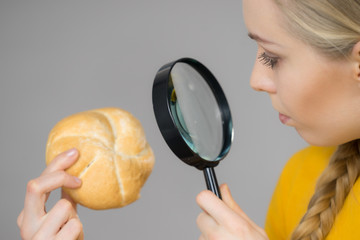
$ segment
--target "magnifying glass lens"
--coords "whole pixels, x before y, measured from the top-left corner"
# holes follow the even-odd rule
[[[224,142],[223,123],[219,106],[212,90],[204,79],[193,67],[186,63],[177,62],[171,71],[169,84],[170,92],[170,109],[175,122],[182,136],[190,148],[202,158],[209,161],[216,161],[221,154]]]
[[[152,97],[155,116],[162,135],[170,148],[176,156],[184,162],[203,171],[207,188],[215,194],[221,199],[221,195],[219,189],[214,169],[219,163],[228,154],[233,138],[233,129],[230,109],[224,93],[213,74],[202,64],[195,59],[187,58],[183,58],[163,65],[159,70],[154,80]]]

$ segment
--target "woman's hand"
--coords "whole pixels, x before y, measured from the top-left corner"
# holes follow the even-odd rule
[[[201,192],[196,198],[198,205],[202,208],[203,212],[198,215],[197,224],[202,234],[198,240],[233,240],[268,239],[268,238],[264,230],[256,225],[241,209],[234,200],[227,185],[223,184],[220,188],[223,201],[220,199],[210,191],[206,190]]]
[[[71,149],[66,152],[59,154],[47,167],[39,177],[28,182],[25,199],[24,208],[18,217],[17,222],[20,229],[21,236],[23,240],[34,239],[40,240],[59,239],[67,239],[72,240],[79,239],[83,239],[82,225],[78,217],[76,210],[76,204],[62,191],[62,197],[49,212],[46,211],[45,204],[51,191],[61,187],[76,188],[81,186],[81,180],[66,173],[64,170],[68,168],[75,163],[78,158],[79,152],[75,149]]]

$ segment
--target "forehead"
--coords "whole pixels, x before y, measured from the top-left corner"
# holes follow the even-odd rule
[[[262,37],[272,42],[286,41],[289,35],[284,26],[285,24],[282,13],[273,0],[243,0],[243,14],[245,23],[250,35]]]

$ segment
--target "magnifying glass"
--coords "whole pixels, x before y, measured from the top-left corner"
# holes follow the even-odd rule
[[[213,192],[221,199],[221,195],[219,189],[214,169],[219,163],[229,152],[233,138],[233,127],[230,109],[223,90],[214,76],[206,67],[195,59],[187,58],[180,59],[166,64],[160,68],[156,75],[153,85],[152,96],[154,112],[158,126],[164,139],[174,154],[184,162],[201,170],[203,170],[207,188]]]

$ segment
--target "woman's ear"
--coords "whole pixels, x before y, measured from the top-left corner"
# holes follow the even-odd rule
[[[360,41],[354,45],[354,46],[352,50],[351,57],[353,59],[354,65],[354,74],[358,81],[360,81]]]

